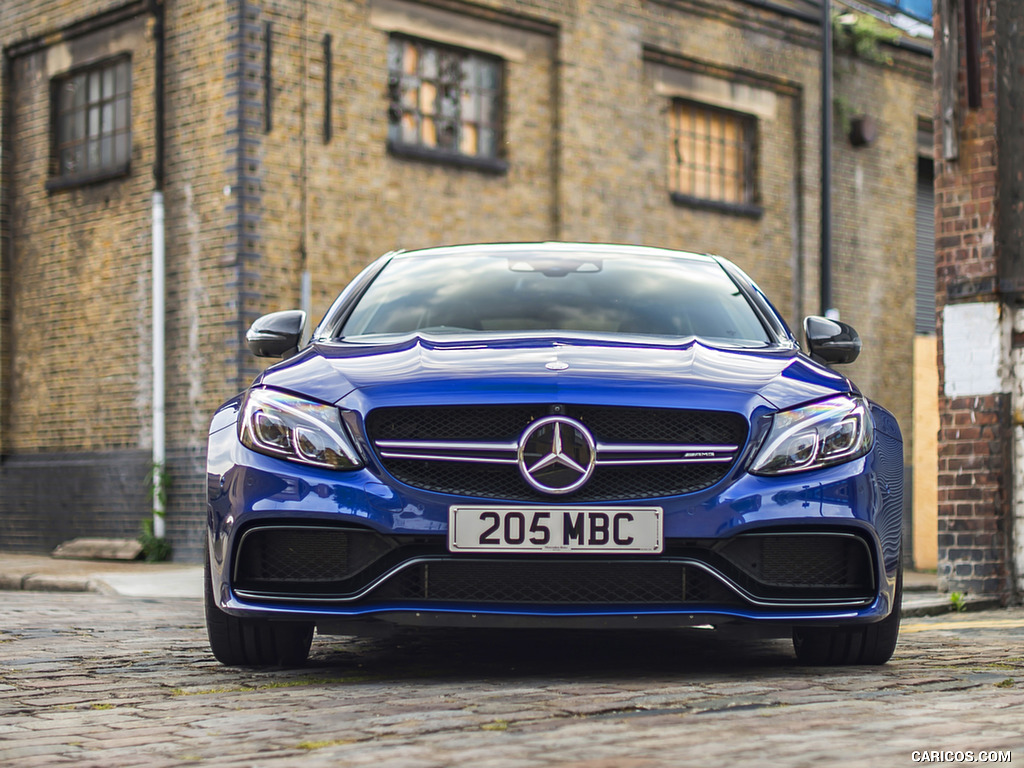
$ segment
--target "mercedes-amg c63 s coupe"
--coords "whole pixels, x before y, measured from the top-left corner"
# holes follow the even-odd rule
[[[387,626],[509,628],[662,629],[735,624],[792,636],[797,659],[809,664],[881,664],[891,657],[898,635],[901,585],[902,441],[896,419],[831,366],[852,361],[861,349],[855,330],[835,320],[811,316],[804,321],[806,352],[753,280],[724,258],[648,247],[570,243],[468,245],[389,253],[371,264],[345,289],[307,339],[301,310],[275,312],[254,322],[246,341],[255,355],[281,358],[214,414],[209,432],[206,621],[213,655],[227,665],[295,665],[307,659],[313,634],[359,634]]]

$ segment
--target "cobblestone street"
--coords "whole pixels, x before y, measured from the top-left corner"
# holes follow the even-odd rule
[[[7,766],[163,766],[205,763],[230,766],[493,766],[816,765],[912,765],[912,753],[922,750],[1007,751],[1024,760],[1024,609],[1000,610],[907,620],[894,661],[882,668],[812,669],[796,667],[788,640],[741,640],[698,630],[684,635],[591,637],[581,634],[484,634],[441,631],[386,640],[316,637],[310,664],[301,670],[257,671],[222,667],[208,653],[199,600],[139,599],[107,594],[6,593],[0,641],[0,764]]]

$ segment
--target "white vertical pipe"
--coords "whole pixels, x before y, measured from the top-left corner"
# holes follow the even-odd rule
[[[165,403],[165,255],[164,200],[162,191],[154,191],[152,202],[152,353],[153,393],[152,423],[153,435],[153,535],[158,538],[165,537],[164,502],[163,493],[166,450]]]

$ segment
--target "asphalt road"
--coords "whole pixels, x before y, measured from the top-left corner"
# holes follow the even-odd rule
[[[1024,759],[1024,608],[907,619],[894,660],[884,667],[810,669],[796,666],[788,641],[745,639],[706,631],[642,636],[533,633],[470,633],[446,631],[378,640],[317,637],[309,664],[304,669],[259,671],[221,667],[208,653],[199,600],[118,595],[7,592],[0,612],[0,765],[7,767],[73,765],[77,768],[135,766],[359,766],[425,768],[433,766],[639,768],[647,766],[902,766]]]

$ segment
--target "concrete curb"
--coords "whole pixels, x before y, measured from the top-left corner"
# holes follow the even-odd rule
[[[166,568],[141,566],[136,570],[103,570],[110,567],[105,563],[90,563],[91,567],[87,570],[72,566],[69,572],[53,572],[45,565],[36,570],[31,566],[23,570],[12,570],[0,571],[0,591],[16,591],[78,593],[94,593],[135,597],[174,597],[197,598],[202,596],[202,566]]]
[[[89,577],[31,573],[23,574],[0,573],[0,590],[11,591],[58,592],[72,593],[93,592],[109,594],[116,594],[116,590],[98,579]]]
[[[922,599],[918,597],[905,600],[900,614],[905,618],[912,617],[925,617],[966,612],[973,612],[1003,608],[1003,602],[998,598],[988,598],[982,597],[965,600],[962,604],[962,608],[958,611],[951,601],[948,595],[937,595]]]

